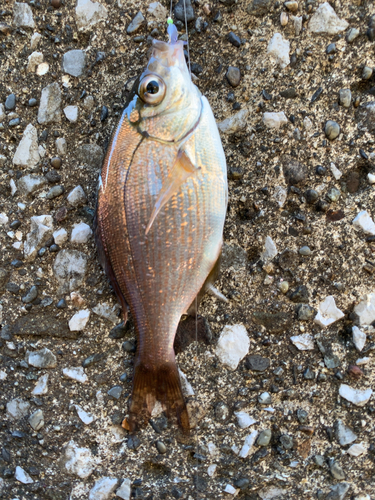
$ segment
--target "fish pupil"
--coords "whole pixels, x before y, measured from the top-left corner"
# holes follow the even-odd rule
[[[157,81],[150,81],[147,85],[146,89],[147,93],[152,94],[157,94],[159,90],[159,85]]]

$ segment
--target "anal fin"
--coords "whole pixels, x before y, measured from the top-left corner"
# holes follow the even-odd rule
[[[176,193],[189,177],[195,174],[199,171],[199,168],[195,167],[185,151],[179,151],[175,162],[159,194],[146,229],[145,234],[147,235],[152,225],[158,214],[163,207],[170,199]]]

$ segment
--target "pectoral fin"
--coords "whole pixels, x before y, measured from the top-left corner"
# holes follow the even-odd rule
[[[147,235],[151,227],[159,212],[174,194],[176,194],[184,182],[191,176],[196,174],[199,170],[199,168],[195,167],[193,163],[185,151],[179,151],[177,158],[161,190],[152,212],[152,213],[145,232]]]

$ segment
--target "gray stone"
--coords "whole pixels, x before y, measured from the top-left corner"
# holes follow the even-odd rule
[[[217,124],[219,131],[226,134],[231,134],[243,130],[246,126],[247,122],[247,118],[249,114],[249,109],[245,108]]]
[[[11,419],[12,420],[18,420],[27,415],[30,405],[30,403],[21,399],[22,398],[17,398],[8,402],[6,406],[6,411],[7,417]]]
[[[303,410],[304,409],[299,408],[296,413],[298,421],[302,424],[303,424],[307,423],[308,419],[308,415],[307,411]]]
[[[270,429],[266,429],[262,431],[261,431],[256,442],[257,445],[260,446],[268,446],[268,445],[270,442],[272,435],[272,433]]]
[[[112,496],[113,493],[116,488],[118,483],[118,479],[109,477],[103,477],[95,482],[94,486],[90,491],[88,496],[88,500],[109,500]]]
[[[82,284],[87,271],[88,257],[82,252],[75,250],[71,250],[63,249],[57,255],[53,267],[54,274],[60,285],[60,293],[67,293],[76,290]]]
[[[29,421],[30,426],[36,431],[40,430],[44,425],[44,420],[43,411],[39,409],[38,409],[30,416],[28,421]]]
[[[305,256],[310,256],[312,253],[311,249],[307,246],[304,246],[299,249],[299,254]]]
[[[340,420],[337,420],[334,426],[336,438],[340,445],[343,446],[350,444],[356,440],[357,439],[357,435],[348,427]]]
[[[21,177],[17,183],[17,187],[21,194],[28,195],[33,193],[47,183],[47,181],[44,176],[30,175],[31,174]]]
[[[283,434],[285,435],[281,435],[279,439],[281,444],[285,449],[289,450],[293,448],[294,442],[293,437],[287,434]]]
[[[31,7],[26,3],[21,3],[15,2],[13,8],[13,22],[16,27],[30,28],[34,28],[35,24]]]
[[[46,199],[51,200],[57,197],[62,195],[64,192],[64,187],[60,185],[56,185],[58,186],[53,186],[48,192],[46,195]]]
[[[239,68],[235,67],[229,66],[226,75],[226,77],[228,81],[232,87],[236,87],[240,84],[241,74]]]
[[[334,461],[330,464],[330,471],[333,477],[338,480],[342,480],[345,479],[345,474],[341,466],[340,466],[338,462]]]
[[[174,9],[174,14],[176,18],[184,23],[185,21],[185,5],[186,7],[186,18],[187,22],[193,21],[195,19],[195,15],[194,10],[192,6],[191,0],[179,0]]]
[[[359,131],[367,132],[371,133],[375,133],[375,102],[369,102],[361,106],[357,109],[356,116]]]
[[[28,304],[26,303],[30,303],[36,299],[38,295],[38,290],[37,286],[32,286],[28,292],[23,298],[22,296],[22,302]]]
[[[297,185],[302,184],[305,182],[307,175],[307,167],[303,164],[287,155],[283,156],[283,171],[285,179],[288,185]]]
[[[270,394],[267,392],[265,392],[258,396],[258,400],[259,404],[266,405],[268,405],[272,403],[272,399]]]
[[[163,442],[159,440],[156,443],[156,447],[159,453],[161,454],[165,454],[167,452],[167,448]]]
[[[87,200],[86,196],[82,187],[80,185],[78,186],[77,186],[68,194],[67,199],[68,203],[73,206],[78,207],[86,204]]]
[[[26,260],[31,261],[35,259],[38,251],[46,242],[52,234],[53,230],[53,220],[52,216],[48,215],[37,216],[31,217],[31,227],[30,233],[27,234],[25,243],[24,244],[24,255]]]
[[[351,104],[352,94],[350,90],[351,89],[341,89],[339,92],[339,101],[342,106],[346,108],[349,108]]]
[[[309,293],[307,287],[304,285],[302,285],[297,287],[294,291],[290,293],[289,297],[292,302],[299,303],[308,303],[309,301]]]
[[[268,13],[270,10],[273,4],[273,0],[253,0],[251,4],[247,7],[247,12],[253,15],[258,16],[262,16]]]
[[[340,132],[340,127],[338,123],[334,121],[330,120],[328,120],[325,125],[325,132],[326,136],[329,140],[333,140],[337,138],[339,136]]]
[[[27,351],[25,358],[26,362],[30,365],[40,369],[45,368],[53,368],[57,366],[57,362],[56,357],[48,348],[44,348],[38,351]]]
[[[126,30],[128,34],[132,34],[139,30],[141,26],[145,23],[145,19],[141,12],[139,11],[133,19]]]
[[[303,304],[302,302],[297,308],[297,316],[300,321],[308,321],[313,319],[316,314],[316,310],[308,304]]]
[[[16,106],[16,98],[15,94],[11,93],[13,94],[8,95],[5,101],[5,109],[9,111],[14,110]],[[27,5],[26,3],[25,5]]]
[[[116,492],[116,496],[122,499],[123,500],[130,500],[131,494],[131,479],[124,479],[120,487]]]
[[[246,368],[250,370],[255,371],[262,372],[269,368],[270,364],[270,360],[261,356],[257,355],[247,356],[245,363]]]
[[[343,482],[342,482],[331,487],[331,491],[330,492],[325,498],[325,500],[344,500],[345,497],[350,488],[350,484]]]
[[[64,72],[72,76],[77,77],[81,76],[83,74],[86,64],[86,53],[82,50],[75,49],[67,52],[63,55],[62,62],[62,68]]]
[[[117,385],[108,390],[107,394],[109,395],[111,399],[119,399],[121,395],[123,390],[122,386]]]
[[[28,124],[23,133],[22,138],[18,146],[13,158],[13,164],[16,165],[29,168],[33,168],[37,165],[40,160],[40,157],[38,149],[38,141],[37,130],[32,124]]]
[[[317,466],[322,467],[324,466],[325,461],[323,456],[321,455],[315,455],[314,457],[314,461]]]
[[[235,244],[231,245],[224,242],[222,250],[221,264],[221,268],[225,270],[231,267],[237,270],[246,268],[248,261],[247,253],[243,248]]]
[[[78,0],[76,8],[76,23],[79,31],[86,31],[91,30],[92,26],[108,18],[108,13],[106,7],[98,2],[93,2],[90,0]]]
[[[60,88],[57,81],[46,86],[42,91],[38,112],[38,124],[47,124],[61,121],[61,103],[62,101]]]
[[[362,79],[364,80],[368,80],[372,77],[373,73],[373,72],[372,68],[368,67],[369,66],[364,66],[363,70],[362,71]]]
[[[352,43],[360,34],[360,31],[356,28],[352,28],[348,30],[348,31],[345,38],[348,43]]]
[[[67,146],[66,139],[64,138],[57,138],[55,144],[58,155],[63,156],[65,156],[67,153]]]

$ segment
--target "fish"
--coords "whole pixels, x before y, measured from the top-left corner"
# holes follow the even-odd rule
[[[216,122],[208,101],[192,81],[184,55],[184,42],[178,39],[177,29],[171,23],[168,28],[169,42],[153,40],[150,58],[146,67],[133,88],[128,102],[114,131],[104,159],[99,180],[95,225],[95,236],[99,260],[109,279],[122,308],[125,323],[129,310],[134,320],[137,338],[132,389],[127,420],[128,429],[133,432],[146,425],[157,400],[161,403],[168,417],[176,420],[183,432],[189,432],[189,418],[183,394],[173,346],[176,333],[181,317],[185,314],[194,314],[205,291],[210,288],[218,273],[228,199],[226,161]]]

